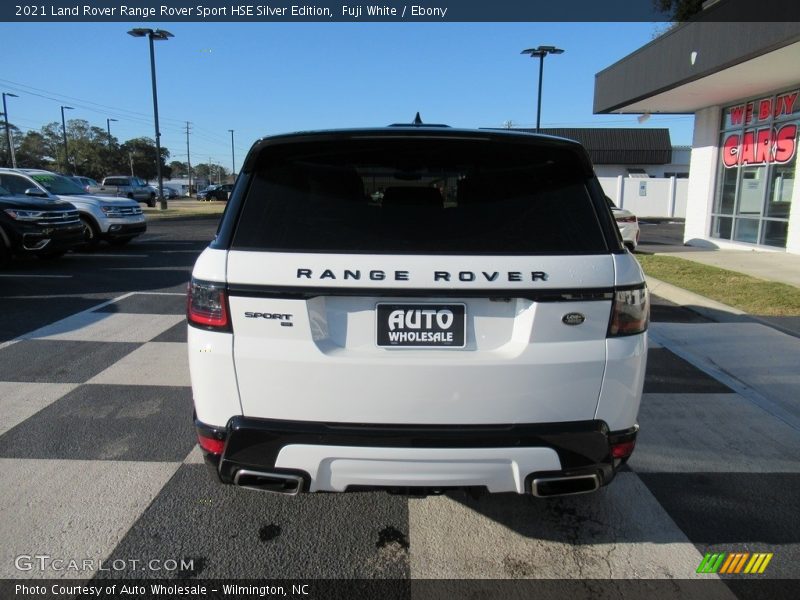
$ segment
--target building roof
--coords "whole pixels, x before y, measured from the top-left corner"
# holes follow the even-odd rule
[[[586,148],[594,165],[611,164],[634,165],[659,164],[667,164],[671,162],[672,149],[669,131],[667,128],[542,128],[539,133],[576,140]],[[535,129],[514,128],[514,130],[535,133]]]
[[[788,3],[783,0],[720,0],[696,16],[694,20],[677,26],[595,75],[594,113],[649,113],[690,114],[708,106],[722,105],[759,94],[796,86],[798,81],[797,66],[800,61],[800,19],[795,19],[800,3]],[[756,12],[756,16],[749,20],[739,18],[742,11]]]

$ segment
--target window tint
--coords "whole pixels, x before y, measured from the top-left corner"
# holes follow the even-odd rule
[[[475,254],[600,253],[608,250],[587,190],[588,172],[571,148],[483,140],[423,139],[390,139],[342,140],[269,147],[262,152],[250,184],[232,243],[232,248],[304,252]]]
[[[10,174],[0,174],[0,184],[14,194],[23,195],[27,189],[36,188],[35,184],[29,181],[25,178],[18,175]]]
[[[85,193],[84,189],[68,178],[54,174],[32,174],[31,178],[45,188],[52,194],[59,195],[79,195]]]

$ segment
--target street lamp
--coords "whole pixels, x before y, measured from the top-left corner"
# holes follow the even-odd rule
[[[521,54],[528,54],[531,58],[535,57],[539,57],[539,69],[538,92],[537,115],[536,130],[537,134],[540,130],[540,119],[541,109],[542,89],[543,67],[545,56],[549,54],[562,54],[565,50],[552,46],[539,46],[536,48],[526,49],[521,52]]]
[[[69,106],[65,106],[61,105],[62,130],[64,150],[64,164],[63,166],[65,173],[69,165],[68,146],[66,132],[64,110],[73,110],[74,108]]]
[[[156,150],[157,150],[156,161],[158,184],[158,192],[161,210],[167,209],[167,202],[163,194],[163,182],[161,169],[160,134],[158,115],[157,90],[154,51],[154,41],[166,41],[174,35],[167,31],[158,29],[155,30],[147,28],[134,28],[126,33],[134,37],[147,37],[149,41],[152,87],[154,111],[155,132]]]
[[[108,140],[109,146],[111,143],[110,121],[111,122],[117,122],[118,120],[114,118],[107,118],[107,126]]]
[[[235,165],[234,142],[234,130],[232,129],[227,130],[230,132],[231,136],[231,142],[232,164],[232,170],[231,172],[232,176],[235,176]]]
[[[15,94],[2,92],[3,111],[7,143],[8,145],[8,149],[13,168],[17,168],[14,150],[11,138],[10,130],[7,112],[6,97],[19,97]]]

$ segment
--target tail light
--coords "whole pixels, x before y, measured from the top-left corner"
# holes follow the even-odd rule
[[[224,450],[225,440],[206,436],[198,432],[198,441],[201,448],[206,452],[216,455],[221,455]]]
[[[187,318],[190,324],[207,329],[231,331],[231,327],[227,297],[222,284],[193,280],[188,284],[187,305]]]
[[[644,332],[647,328],[649,323],[649,300],[647,287],[643,284],[640,286],[632,289],[616,290],[614,294],[608,332],[608,337],[616,337],[632,335]]]
[[[616,222],[621,223],[635,223],[637,222],[637,218],[634,214],[630,216],[623,216],[617,217],[615,218]]]

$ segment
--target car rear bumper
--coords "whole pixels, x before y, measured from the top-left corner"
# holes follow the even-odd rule
[[[340,424],[257,419],[238,416],[232,418],[225,429],[211,427],[195,420],[198,436],[225,444],[219,455],[204,451],[206,462],[221,482],[285,493],[301,491],[350,491],[376,488],[400,491],[439,491],[452,488],[485,488],[492,492],[512,492],[541,495],[556,495],[592,490],[610,482],[623,459],[614,457],[614,448],[635,442],[638,426],[619,432],[610,432],[605,422],[598,420],[542,424],[419,426]],[[286,477],[297,478],[297,489],[290,491],[251,484],[255,479],[249,475],[246,482],[241,473],[262,475],[265,479]]]

